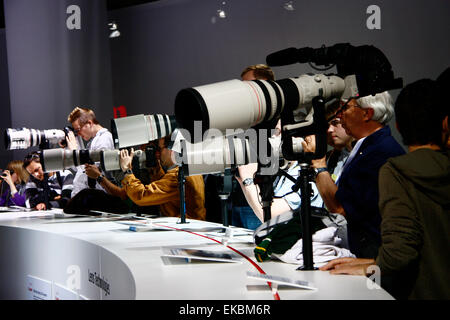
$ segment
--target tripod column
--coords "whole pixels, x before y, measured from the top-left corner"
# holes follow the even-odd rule
[[[310,164],[300,164],[300,177],[301,199],[301,219],[303,231],[302,243],[303,245],[303,253],[304,265],[302,270],[314,270],[313,257],[312,242],[311,219],[311,205],[310,201],[311,189],[308,178],[310,173]]]
[[[228,200],[230,195],[232,191],[232,182],[233,176],[232,171],[230,168],[226,168],[224,172],[223,179],[223,183],[219,191],[218,192],[219,199],[220,199],[222,215],[222,220],[224,227],[228,227],[230,223],[229,219],[228,208]]]
[[[185,178],[183,169],[183,165],[179,167],[178,175],[178,179],[180,198],[180,212],[181,224],[185,224],[186,222],[186,215],[185,196]]]

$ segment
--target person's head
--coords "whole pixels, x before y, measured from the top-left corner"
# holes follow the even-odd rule
[[[327,107],[325,115],[326,119],[328,123],[327,136],[327,144],[338,150],[342,150],[346,147],[350,147],[351,142],[353,138],[347,134],[345,130],[342,126],[340,117],[336,115],[338,110],[339,110],[340,106],[339,102],[337,101]]]
[[[75,132],[85,140],[88,140],[92,138],[97,134],[99,122],[97,120],[95,114],[91,109],[77,107],[68,115],[68,120],[71,124]]]
[[[341,107],[336,115],[340,117],[342,125],[346,129],[347,134],[357,139],[359,139],[369,135],[378,129],[388,124],[394,113],[392,97],[387,91],[384,92],[355,99],[355,98],[345,101],[346,100],[341,101]]]
[[[397,98],[395,105],[396,124],[405,145],[410,146],[433,145],[442,146],[444,142],[447,142],[447,137],[444,137],[444,123],[447,122],[448,111],[438,89],[437,83],[430,79],[421,79],[404,87]],[[448,135],[448,129],[446,134]]]
[[[14,184],[17,184],[26,183],[29,177],[29,173],[23,168],[23,161],[17,160],[13,160],[15,161],[11,161],[8,165],[6,169],[10,171],[12,180]]]
[[[255,65],[249,66],[242,71],[241,75],[241,79],[246,81],[253,80],[270,80],[274,81],[275,77],[273,72],[270,67],[264,64],[259,64]]]
[[[157,156],[160,161],[162,167],[166,169],[170,167],[175,163],[174,152],[168,148],[171,142],[171,137],[170,135],[165,137],[158,140],[158,149]]]
[[[347,147],[349,148],[353,138],[345,132],[347,131],[342,127],[341,120],[339,117],[335,117],[327,123],[329,124],[327,131],[327,143],[331,146],[337,150],[342,150]]]
[[[25,158],[23,162],[23,168],[32,176],[38,180],[43,181],[44,179],[44,174],[41,163],[40,162],[40,158],[38,154],[34,152],[29,154],[25,157]]]

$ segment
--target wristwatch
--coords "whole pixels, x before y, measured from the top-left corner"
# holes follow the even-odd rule
[[[243,185],[245,186],[249,186],[253,184],[254,182],[253,178],[247,178],[243,180]]]
[[[127,169],[125,172],[125,175],[133,174],[133,171],[131,169]]]
[[[320,172],[328,171],[327,168],[328,167],[323,167],[319,168],[314,168],[314,180],[316,180],[318,174],[322,173]]]
[[[99,184],[103,181],[104,177],[103,173],[102,175],[101,173],[96,179],[97,183],[99,183]]]

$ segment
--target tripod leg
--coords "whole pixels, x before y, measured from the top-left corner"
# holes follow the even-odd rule
[[[301,219],[303,231],[302,241],[303,245],[303,257],[304,263],[303,267],[298,268],[298,270],[314,270],[312,243],[311,218],[311,206],[310,193],[311,195],[310,185],[308,180],[309,170],[309,164],[301,164],[300,175],[301,199]]]

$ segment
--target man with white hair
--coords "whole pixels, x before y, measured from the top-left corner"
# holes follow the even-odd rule
[[[392,137],[390,129],[387,124],[394,114],[392,98],[387,91],[379,94],[358,98],[353,98],[342,102],[337,114],[347,134],[353,137],[356,142],[338,180],[334,182],[329,172],[323,166],[323,162],[313,161],[312,166],[316,169],[317,175],[315,181],[324,202],[330,212],[344,215],[348,224],[348,239],[350,250],[359,258],[375,258],[381,243],[380,225],[381,218],[378,206],[378,175],[380,167],[390,158],[404,154],[404,150],[396,140]],[[314,151],[314,143],[309,136],[304,143],[305,151]]]

